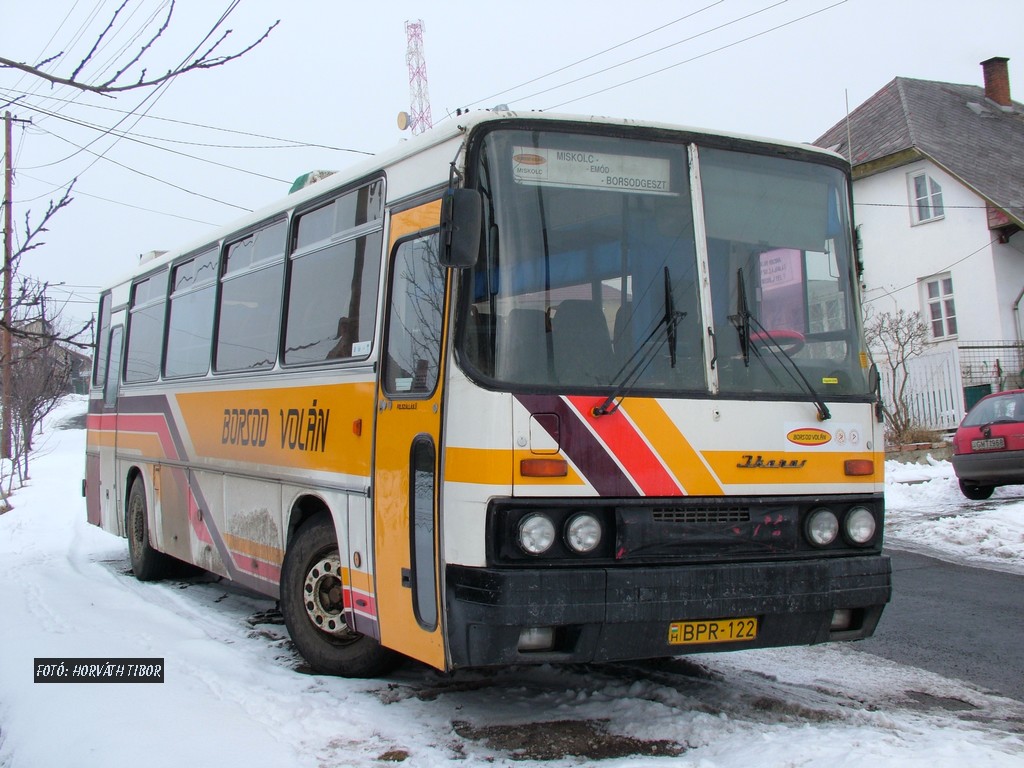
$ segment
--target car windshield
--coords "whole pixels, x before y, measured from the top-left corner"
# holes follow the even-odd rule
[[[867,395],[866,363],[857,322],[845,176],[839,169],[815,163],[668,142],[563,132],[498,129],[486,135],[477,154],[476,182],[485,200],[485,256],[462,278],[460,356],[469,371],[513,389],[635,391],[654,394],[715,391],[809,397]],[[701,187],[692,186],[694,158],[699,162]]]
[[[970,411],[963,421],[962,426],[979,426],[987,424],[1006,422],[1019,422],[1024,421],[1024,391],[984,398]]]

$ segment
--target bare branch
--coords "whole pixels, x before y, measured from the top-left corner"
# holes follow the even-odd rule
[[[61,197],[56,203],[51,199],[41,221],[34,228],[31,224],[31,210],[25,213],[25,234],[22,247],[12,255],[12,271],[16,271],[13,267],[20,259],[22,255],[45,244],[37,238],[49,230],[47,225],[54,216],[73,201],[71,194],[74,186],[77,181],[77,177],[71,181]]]
[[[124,0],[120,6],[114,12],[106,28],[97,36],[92,48],[71,75],[71,79],[74,80],[91,60],[102,42],[113,27],[115,22],[120,14],[127,4],[129,0]]]
[[[83,69],[93,58],[102,40],[107,36],[128,0],[124,1],[114,13],[107,27],[98,37],[93,47],[70,75],[66,77],[43,71],[43,67],[64,54],[58,54],[35,65],[0,57],[0,68],[15,69],[47,81],[53,85],[65,86],[88,92],[106,95],[157,86],[185,73],[219,67],[242,57],[264,42],[278,25],[280,20],[269,26],[259,38],[235,53],[220,55],[214,54],[233,31],[228,29],[205,51],[194,58],[189,57],[181,64],[168,70],[160,76],[147,77],[147,69],[143,68],[136,82],[124,84],[119,82],[132,67],[136,66],[146,54],[151,52],[154,45],[168,30],[174,6],[173,1],[163,24],[153,35],[112,77],[98,84],[84,82],[78,79]],[[223,18],[205,34],[204,41],[221,25]]]
[[[167,15],[163,23],[156,33],[145,43],[130,61],[101,86],[113,85],[124,73],[138,62],[142,57],[164,33],[169,26],[174,9],[174,2],[172,1],[169,6]],[[148,70],[143,69],[140,80],[144,78],[145,72]]]
[[[10,100],[4,102],[0,105],[0,109],[8,109],[13,106],[24,100],[26,97],[23,95]]]
[[[59,59],[64,55],[64,51],[58,52],[58,53],[39,62],[35,66],[36,68],[40,68],[50,63]]]
[[[8,331],[17,343],[13,362],[58,343],[86,351],[92,347],[91,337],[92,319],[76,328],[66,328],[63,322],[59,322],[63,307],[51,311],[47,295],[49,283],[29,278],[23,278],[11,300],[10,311],[11,321],[8,326],[0,318],[0,329]]]

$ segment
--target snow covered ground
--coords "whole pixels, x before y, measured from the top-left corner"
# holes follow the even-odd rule
[[[702,768],[751,768],[755,766],[1024,766],[1024,704],[859,651],[856,644],[697,656],[651,664],[529,668],[441,675],[411,664],[385,680],[353,681],[304,674],[280,624],[267,623],[272,603],[207,578],[145,585],[131,577],[125,542],[87,524],[80,492],[85,431],[52,426],[84,411],[84,400],[76,397],[55,414],[39,442],[31,483],[13,496],[14,510],[0,517],[0,768],[163,766],[367,766],[514,765],[577,766],[603,757],[602,766],[691,766]],[[960,498],[949,463],[888,467],[889,545],[931,551],[949,559],[1024,572],[1024,488],[999,489],[1002,505]],[[163,684],[34,684],[35,657],[157,657],[166,660]]]
[[[934,461],[931,457],[925,465],[886,462],[887,543],[902,549],[921,552],[955,562],[1024,574],[1024,486],[1007,486],[996,489],[991,499],[984,501],[969,501],[961,494],[950,461]]]

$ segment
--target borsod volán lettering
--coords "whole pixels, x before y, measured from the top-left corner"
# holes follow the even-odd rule
[[[225,408],[222,432],[222,444],[227,444],[244,446],[261,447],[266,444],[269,428],[269,410],[265,409]]]
[[[293,408],[280,410],[280,433],[282,449],[324,452],[326,448],[330,409],[317,408],[317,400],[313,399],[311,406],[303,409]]]

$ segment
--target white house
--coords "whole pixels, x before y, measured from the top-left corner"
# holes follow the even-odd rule
[[[929,331],[930,351],[918,363],[912,382],[919,399],[921,425],[940,429],[954,426],[967,408],[984,393],[1021,385],[1024,342],[1024,152],[1024,105],[1011,100],[1006,58],[993,58],[983,62],[984,87],[896,77],[813,143],[850,157],[854,175],[853,195],[863,273],[863,299],[867,317],[897,310],[920,311]]]

